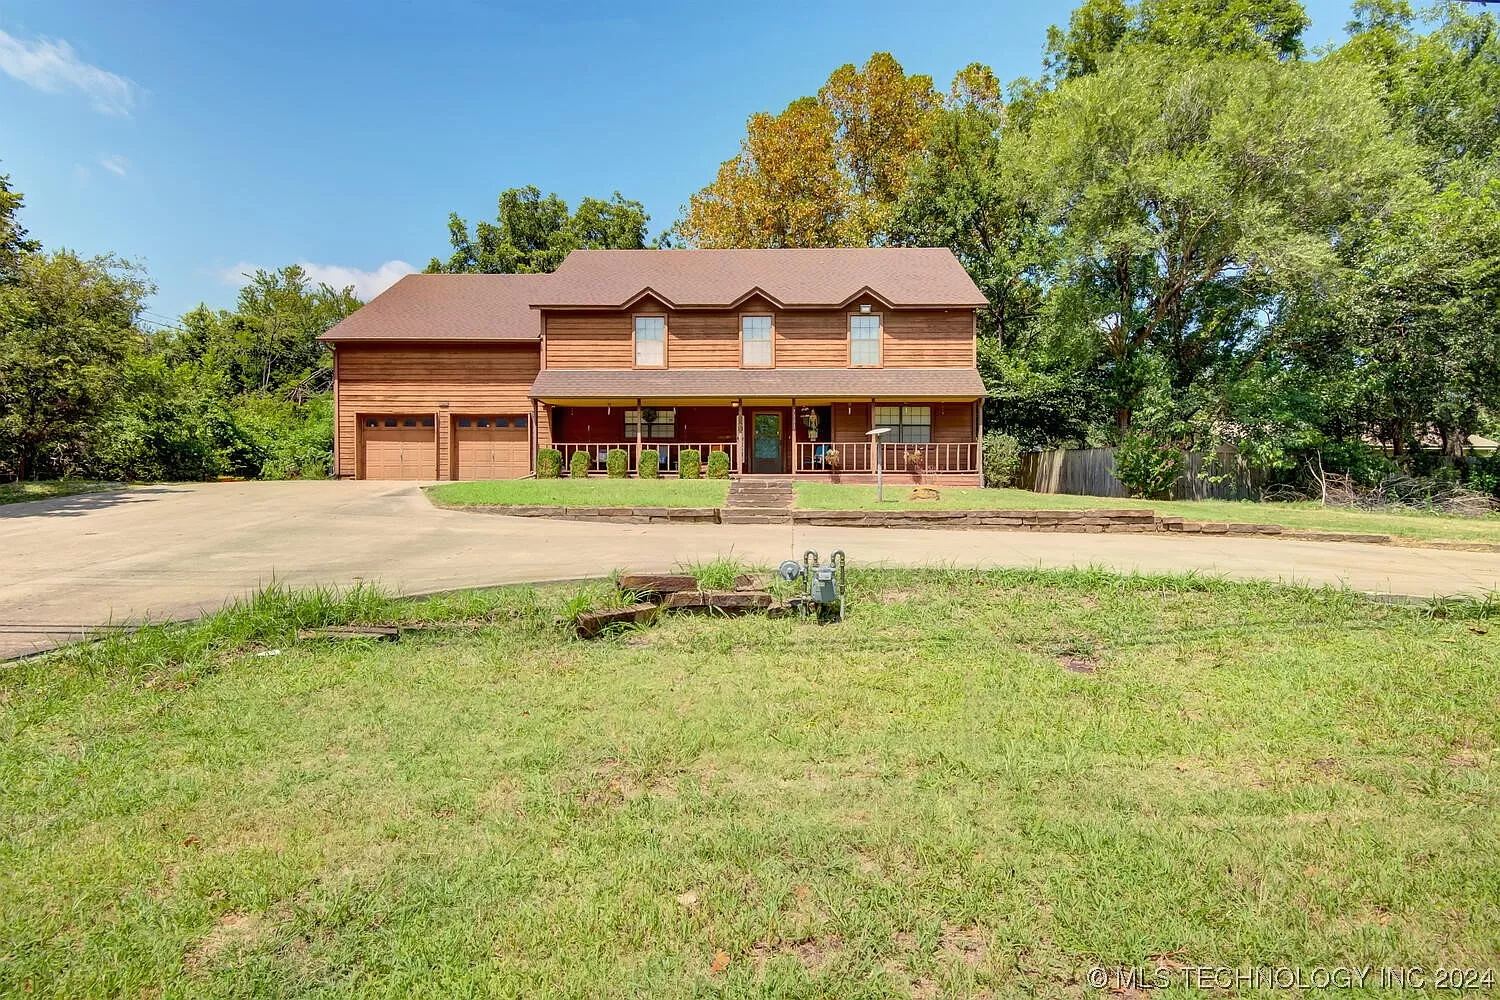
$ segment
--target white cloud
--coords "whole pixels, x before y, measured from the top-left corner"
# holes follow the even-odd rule
[[[126,176],[128,169],[128,161],[121,155],[115,154],[101,158],[100,165],[107,170],[117,175],[122,177]]]
[[[416,271],[413,266],[403,260],[391,260],[372,270],[364,270],[350,266],[318,264],[303,260],[297,262],[313,284],[324,283],[336,289],[352,286],[357,297],[367,302],[388,288],[401,278]],[[257,269],[256,265],[243,261],[231,267],[219,271],[221,281],[229,285],[242,286]]]
[[[73,90],[81,92],[87,96],[96,110],[108,114],[129,115],[140,88],[131,80],[82,61],[69,43],[64,40],[39,39],[25,42],[0,30],[0,71],[36,89],[50,93],[61,93]]]

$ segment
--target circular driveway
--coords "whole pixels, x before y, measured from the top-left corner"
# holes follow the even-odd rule
[[[1352,587],[1357,590],[1422,597],[1500,591],[1500,554],[1235,537],[865,529],[778,525],[632,525],[517,518],[436,509],[412,483],[325,481],[165,485],[0,506],[0,658],[33,651],[104,623],[193,616],[271,583],[345,585],[365,580],[402,593],[595,576],[626,568],[656,571],[725,554],[746,563],[771,565],[806,550],[844,548],[855,564],[1055,567],[1096,565],[1122,571],[1202,573]]]

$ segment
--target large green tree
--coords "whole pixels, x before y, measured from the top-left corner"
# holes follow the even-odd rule
[[[1043,224],[1060,234],[1060,263],[1053,288],[1055,310],[1098,332],[1111,366],[1117,426],[1124,429],[1149,381],[1162,382],[1177,405],[1170,419],[1188,418],[1189,388],[1201,380],[1232,378],[1238,362],[1255,351],[1285,290],[1331,274],[1341,265],[1334,243],[1339,227],[1354,217],[1379,217],[1399,201],[1419,160],[1412,148],[1393,135],[1369,74],[1351,67],[1290,63],[1244,56],[1189,58],[1184,52],[1141,44],[1107,58],[1096,72],[1066,81],[1039,102],[1028,129],[1014,137],[1004,159],[1016,164],[1036,197]]]
[[[499,197],[496,221],[478,221],[471,234],[469,224],[456,213],[450,214],[448,226],[452,251],[445,261],[433,256],[426,269],[430,273],[548,273],[556,269],[569,252],[576,249],[643,249],[649,216],[640,202],[625,199],[616,191],[608,201],[585,196],[574,213],[557,193],[544,196],[536,186],[503,190]]]
[[[143,343],[136,320],[152,287],[138,267],[111,256],[84,258],[66,250],[48,254],[30,252],[18,259],[10,279],[0,284],[0,462],[9,466],[17,477],[64,473],[86,467],[90,435],[116,398],[118,366]]]

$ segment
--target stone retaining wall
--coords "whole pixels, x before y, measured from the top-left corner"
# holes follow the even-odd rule
[[[1148,508],[1119,509],[1035,510],[788,510],[778,522],[818,526],[998,530],[1091,533],[1134,533],[1171,532],[1242,535],[1277,535],[1285,530],[1277,524],[1191,522],[1180,518],[1162,518]],[[457,505],[437,503],[444,509],[518,517],[532,517],[624,523],[723,523],[728,520],[721,508],[688,508],[620,506],[576,507],[545,505]]]
[[[1051,532],[1117,533],[1121,532],[1144,533],[1162,530],[1154,511],[1147,509],[1091,510],[937,510],[888,511],[860,510],[797,510],[792,512],[793,523],[823,526],[953,529],[984,529]]]
[[[578,507],[539,505],[462,505],[433,502],[443,509],[518,517],[529,517],[624,523],[720,523],[720,508],[694,508],[618,506]]]

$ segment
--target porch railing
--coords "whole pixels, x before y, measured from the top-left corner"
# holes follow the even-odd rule
[[[979,452],[977,442],[955,443],[883,443],[879,445],[881,465],[888,473],[904,473],[919,470],[925,473],[970,473],[978,471]],[[868,442],[798,442],[796,448],[797,471],[802,472],[822,472],[871,473],[875,471],[875,444]]]
[[[656,450],[659,455],[659,470],[662,475],[676,474],[680,466],[680,455],[683,450],[697,449],[706,468],[710,452],[721,451],[728,453],[731,471],[737,470],[737,448],[734,442],[676,442],[642,441],[639,450]],[[631,475],[638,471],[638,453],[636,441],[624,442],[554,443],[550,446],[563,453],[563,474],[570,474],[572,455],[579,450],[589,455],[592,472],[602,472],[606,470],[608,452],[614,449],[624,450],[629,457],[627,466]]]

